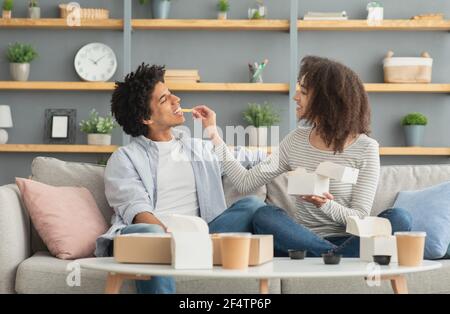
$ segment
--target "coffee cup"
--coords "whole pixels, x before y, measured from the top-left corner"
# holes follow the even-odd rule
[[[398,262],[399,266],[420,266],[422,263],[424,255],[425,240],[426,234],[425,232],[395,232],[397,246]]]
[[[221,233],[220,236],[220,243],[222,262],[222,267],[225,269],[247,269],[249,262],[250,249],[251,237],[251,233]]]

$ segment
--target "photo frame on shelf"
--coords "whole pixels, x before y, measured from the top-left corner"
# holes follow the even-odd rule
[[[74,144],[76,139],[76,109],[45,109],[45,121],[44,144]]]

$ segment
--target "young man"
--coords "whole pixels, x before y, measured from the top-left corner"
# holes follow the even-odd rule
[[[221,164],[213,153],[212,143],[188,137],[185,133],[173,128],[184,123],[185,119],[180,106],[180,98],[172,94],[164,83],[165,67],[143,64],[134,72],[128,74],[123,82],[117,82],[111,103],[112,113],[125,132],[133,137],[131,143],[118,149],[109,159],[105,172],[105,191],[108,202],[115,212],[110,230],[97,239],[96,256],[112,256],[112,240],[117,234],[138,233],[166,233],[165,216],[172,214],[200,216],[207,222],[211,233],[224,232],[252,232],[252,218],[257,209],[266,204],[255,197],[247,197],[235,203],[227,210],[221,179]],[[141,293],[175,293],[174,279],[170,278],[153,276],[149,281],[136,281],[137,291]],[[237,154],[247,167],[251,167],[263,158],[264,154],[254,154],[238,149]]]

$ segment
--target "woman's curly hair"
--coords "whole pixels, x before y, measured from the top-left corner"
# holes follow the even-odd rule
[[[160,82],[164,82],[165,66],[151,65],[142,63],[135,72],[128,73],[123,82],[116,82],[111,101],[111,111],[118,123],[123,128],[124,132],[134,137],[148,134],[148,126],[141,121],[149,119],[151,114],[150,107],[150,100],[156,84]]]
[[[299,71],[298,82],[304,77],[303,85],[306,89],[309,95],[309,104],[306,109],[304,117],[309,123],[315,123],[316,130],[327,146],[332,147],[335,153],[337,152],[342,153],[346,142],[349,136],[356,136],[359,134],[364,134],[368,135],[370,132],[370,117],[371,113],[367,94],[363,84],[358,76],[354,71],[340,63],[328,59],[315,56],[308,56],[302,59],[300,73]]]

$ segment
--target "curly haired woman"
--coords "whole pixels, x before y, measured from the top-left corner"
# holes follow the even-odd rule
[[[275,255],[286,256],[289,248],[307,250],[309,256],[318,256],[332,250],[347,257],[359,256],[359,238],[346,233],[346,217],[351,216],[364,217],[370,215],[378,183],[380,167],[379,148],[377,141],[369,137],[370,113],[368,98],[363,85],[356,73],[340,63],[324,58],[310,56],[303,59],[298,79],[300,87],[294,98],[297,104],[296,113],[299,120],[304,119],[310,127],[299,127],[286,136],[280,144],[279,148],[266,160],[249,170],[244,168],[235,160],[218,134],[215,121],[215,113],[206,106],[195,107],[194,116],[201,119],[215,147],[216,152],[224,161],[224,171],[240,192],[249,192],[266,183],[283,173],[302,167],[313,172],[322,161],[329,161],[342,165],[359,169],[359,177],[355,185],[330,180],[330,192],[320,196],[309,195],[296,198],[296,212],[292,215],[288,215],[285,210],[271,205],[264,206],[257,211],[253,218],[254,230],[259,234],[274,234]],[[411,230],[411,218],[406,210],[391,207],[379,215],[390,220],[393,232]]]

